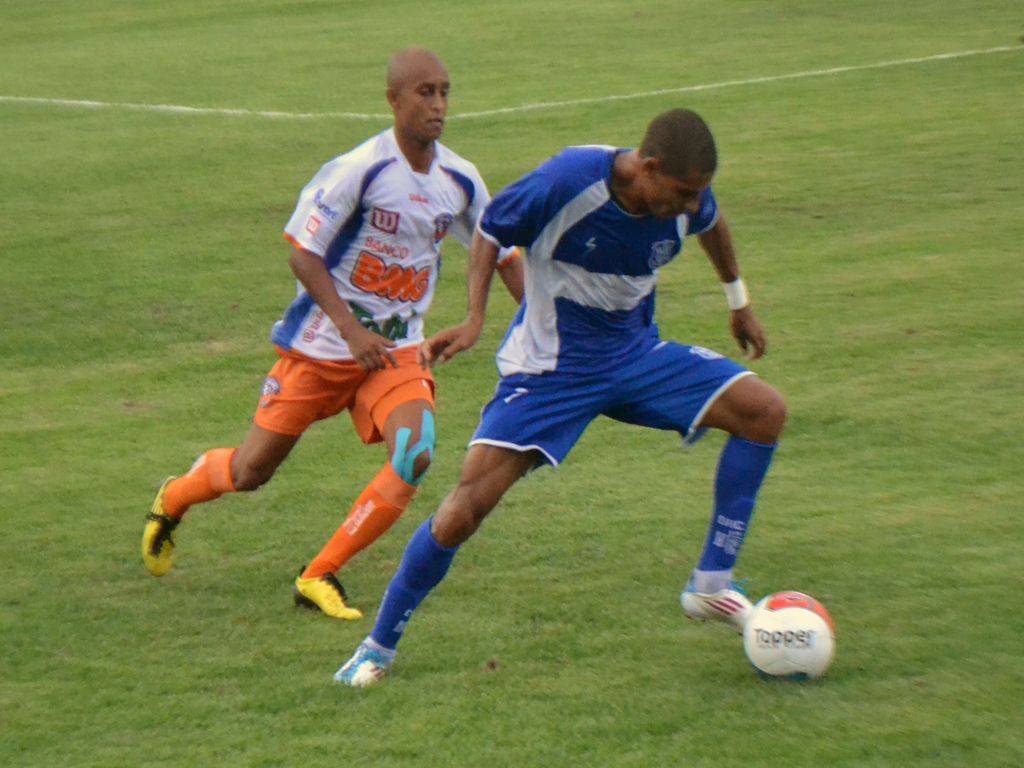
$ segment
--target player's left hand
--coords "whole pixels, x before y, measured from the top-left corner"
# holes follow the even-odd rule
[[[753,360],[759,359],[766,353],[767,345],[763,330],[751,308],[748,306],[741,309],[732,311],[730,315],[730,323],[731,331],[739,346],[747,358]]]
[[[480,325],[467,321],[457,326],[443,330],[425,340],[420,346],[418,352],[418,359],[421,367],[431,367],[437,363],[444,363],[460,352],[467,350],[475,344],[479,337],[481,330]]]

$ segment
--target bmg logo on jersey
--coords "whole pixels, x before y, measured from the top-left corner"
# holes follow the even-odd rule
[[[352,284],[361,290],[391,300],[417,302],[423,297],[428,289],[431,271],[429,266],[419,270],[414,267],[404,267],[399,264],[389,264],[379,257],[367,251],[361,251],[350,278]]]
[[[385,209],[374,207],[371,211],[370,222],[372,226],[381,231],[391,234],[397,234],[400,217],[399,213]]]

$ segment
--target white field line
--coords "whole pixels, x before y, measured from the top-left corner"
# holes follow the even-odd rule
[[[520,113],[538,110],[639,99],[662,95],[690,93],[816,77],[824,77],[853,72],[889,68],[947,60],[1024,50],[1023,46],[1015,45],[951,52],[926,56],[854,65],[848,65],[776,75],[763,76],[616,95],[524,104],[516,106],[481,111],[457,113],[449,116],[449,120],[470,119]],[[385,113],[329,112],[291,112],[190,106],[163,104],[147,104],[7,95],[0,95],[0,103],[20,103],[91,109],[117,109],[184,114],[230,116],[288,120],[343,119],[371,121],[392,119],[392,115]]]
[[[483,111],[462,113],[453,117],[466,118],[475,118],[543,109],[637,99],[663,95],[689,93],[815,77],[830,76],[849,72],[880,69],[945,60],[1024,50],[1024,46],[1002,46],[990,48],[960,51],[905,59],[884,61],[867,64],[839,66],[778,75],[764,76],[632,93],[552,102],[543,102]]]
[[[378,120],[391,119],[392,115],[383,113],[377,114],[340,112],[324,113],[307,113],[189,106],[165,104],[146,104],[123,102],[109,102],[88,100],[0,95],[0,102],[38,104],[65,107],[73,107],[89,109],[102,109],[109,108],[142,111],[185,114],[256,117],[272,119],[301,120],[328,118],[344,118],[358,120]]]

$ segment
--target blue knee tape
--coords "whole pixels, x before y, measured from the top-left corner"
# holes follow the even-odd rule
[[[422,454],[426,453],[431,457],[435,447],[435,433],[433,413],[429,410],[424,410],[422,416],[420,440],[409,449],[408,443],[412,433],[411,429],[403,427],[397,431],[394,453],[391,458],[391,464],[401,479],[409,484],[416,485],[422,480],[423,475],[416,477],[414,467],[415,460]]]

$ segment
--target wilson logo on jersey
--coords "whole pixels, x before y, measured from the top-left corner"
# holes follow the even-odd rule
[[[397,233],[400,216],[398,212],[391,211],[384,209],[374,207],[371,211],[371,217],[370,222],[372,226],[381,231],[393,234]]]
[[[305,227],[306,231],[315,236],[320,226],[320,220],[316,216],[310,215],[307,220]]]
[[[314,315],[312,320],[302,334],[302,340],[308,343],[314,342],[326,316],[322,310],[318,309]]]
[[[351,283],[362,291],[392,300],[415,302],[420,300],[427,291],[431,272],[429,266],[421,270],[396,264],[388,264],[382,259],[366,251],[361,251],[351,275]]]

